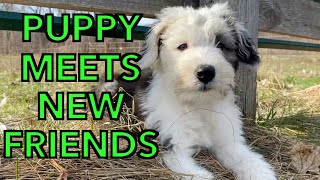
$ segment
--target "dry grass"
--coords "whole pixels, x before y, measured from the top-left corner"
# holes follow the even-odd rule
[[[264,155],[271,164],[275,167],[280,179],[296,180],[305,179],[319,179],[320,175],[300,174],[295,173],[291,167],[288,152],[299,138],[311,142],[317,143],[320,132],[320,122],[317,115],[319,111],[319,88],[312,83],[320,83],[315,77],[319,77],[317,69],[320,57],[312,57],[315,61],[305,60],[304,69],[312,69],[312,72],[306,74],[296,69],[303,65],[298,65],[293,68],[287,66],[293,64],[290,59],[267,56],[261,69],[258,82],[259,92],[259,113],[257,122],[259,126],[245,127],[246,136],[252,148]],[[132,114],[131,110],[126,108],[120,121],[108,121],[106,116],[103,121],[94,121],[89,117],[87,121],[55,121],[49,116],[47,121],[37,121],[37,102],[36,95],[37,91],[48,91],[52,94],[56,91],[77,91],[88,90],[91,84],[83,83],[21,83],[19,71],[19,57],[8,56],[0,59],[0,68],[4,65],[11,68],[3,68],[0,72],[0,101],[7,96],[7,102],[0,110],[0,121],[14,129],[34,129],[46,131],[50,129],[89,129],[96,133],[101,129],[128,129],[132,131],[140,131],[143,123]],[[127,159],[98,159],[93,153],[90,159],[24,159],[21,151],[14,151],[14,159],[4,159],[0,156],[0,179],[101,179],[175,179],[174,174],[165,168],[160,157],[164,150],[161,150],[159,156],[154,159],[144,160],[135,156]],[[214,157],[203,151],[196,157],[200,164],[215,172],[220,180],[234,179],[232,173],[217,162]],[[0,141],[0,155],[3,150],[2,135]],[[11,64],[1,60],[11,58]],[[287,78],[294,74],[294,78]],[[292,131],[296,133],[287,133]],[[300,73],[292,73],[298,71]]]
[[[165,168],[160,157],[164,150],[160,150],[160,155],[154,159],[148,160],[139,159],[139,158],[135,156],[127,159],[121,159],[117,160],[113,159],[98,159],[92,152],[91,159],[23,159],[22,155],[20,151],[15,151],[15,159],[1,159],[0,172],[0,177],[7,179],[14,179],[18,175],[20,179],[63,179],[68,177],[68,179],[175,179],[175,174]],[[245,128],[246,135],[252,147],[257,151],[263,154],[274,167],[275,167],[280,179],[309,179],[318,179],[319,176],[307,174],[297,174],[291,169],[289,157],[287,153],[291,148],[294,142],[289,138],[276,131],[271,132],[257,127],[251,127],[249,128]],[[197,157],[197,161],[202,165],[215,172],[218,178],[222,180],[235,179],[231,172],[223,167],[214,157],[210,156],[207,152],[203,151]]]

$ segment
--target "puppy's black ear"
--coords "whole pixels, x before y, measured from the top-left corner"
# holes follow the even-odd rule
[[[252,39],[250,38],[246,28],[241,24],[237,23],[235,25],[236,38],[237,50],[237,54],[239,61],[243,62],[243,63],[257,67],[259,66],[260,62],[260,57],[259,57]]]

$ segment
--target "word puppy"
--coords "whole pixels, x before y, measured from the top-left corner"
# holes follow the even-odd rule
[[[134,94],[138,103],[139,115],[145,119],[146,128],[158,130],[161,145],[167,149],[163,157],[163,161],[168,168],[177,173],[184,179],[214,179],[214,174],[198,164],[193,157],[201,148],[207,149],[216,156],[222,165],[233,171],[238,180],[276,180],[275,174],[269,164],[264,160],[262,156],[252,151],[245,142],[242,128],[241,113],[235,103],[235,96],[233,91],[235,74],[239,61],[250,66],[258,66],[259,58],[245,28],[233,18],[233,13],[227,3],[219,3],[211,6],[198,9],[194,9],[190,7],[172,7],[166,8],[157,16],[160,21],[151,29],[146,41],[146,49],[138,64],[142,70],[142,76],[139,83],[135,84],[119,81],[102,83],[96,88],[96,92],[110,91],[115,93],[120,85],[130,94]]]

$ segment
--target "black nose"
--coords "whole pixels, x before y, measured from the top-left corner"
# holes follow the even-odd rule
[[[201,65],[196,69],[195,74],[199,81],[203,82],[201,83],[207,84],[214,79],[215,75],[215,68],[213,66],[209,65]]]

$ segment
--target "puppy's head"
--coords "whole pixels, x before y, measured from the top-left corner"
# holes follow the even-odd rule
[[[143,56],[139,63],[142,69],[150,68],[174,88],[175,92],[180,93],[198,94],[214,92],[224,92],[234,85],[234,78],[239,62],[254,66],[259,64],[259,58],[252,42],[248,35],[247,30],[233,18],[233,13],[226,2],[212,5],[212,7],[205,7],[198,9],[194,9],[190,7],[173,7],[164,9],[158,16],[160,21],[150,30],[146,42],[146,48]]]

